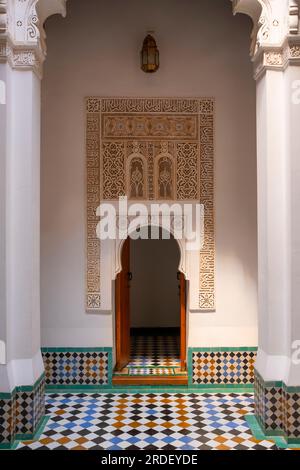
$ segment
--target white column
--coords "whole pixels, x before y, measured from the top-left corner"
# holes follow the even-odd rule
[[[7,389],[9,388],[8,379],[4,365],[6,362],[7,326],[6,295],[6,176],[6,155],[7,151],[6,140],[6,127],[7,110],[6,101],[7,89],[6,85],[7,81],[7,73],[8,65],[3,63],[4,64],[0,64],[0,343],[0,384],[3,384],[2,388]]]
[[[40,190],[40,80],[32,70],[13,70],[6,65],[6,99],[4,124],[6,137],[5,151],[0,164],[5,167],[5,191],[4,198],[5,204],[1,206],[1,218],[5,227],[5,241],[1,245],[4,254],[5,266],[0,265],[6,276],[5,293],[6,302],[4,310],[1,309],[2,322],[5,326],[6,332],[6,347],[7,351],[6,364],[1,366],[6,372],[2,372],[1,377],[8,377],[9,386],[11,391],[15,386],[33,385],[41,375],[44,369],[40,349]],[[0,384],[0,391],[7,391],[7,382],[3,379]]]
[[[256,368],[265,381],[282,381],[287,385],[300,385],[300,367],[294,367],[291,360],[293,339],[300,339],[300,323],[299,319],[300,299],[299,291],[300,287],[299,277],[300,255],[300,223],[299,212],[300,194],[299,137],[300,105],[292,104],[292,83],[299,74],[300,68],[291,66],[284,70],[267,70],[257,81],[257,136],[258,184],[258,254],[259,274],[258,278],[259,300],[259,347]]]
[[[290,253],[290,305],[291,349],[290,353],[291,357],[290,370],[287,379],[287,386],[300,386],[300,65],[297,66],[290,66],[286,71],[286,120],[288,128],[287,137],[287,145],[289,160],[289,176],[290,192],[289,196],[290,212],[290,231],[289,235]]]

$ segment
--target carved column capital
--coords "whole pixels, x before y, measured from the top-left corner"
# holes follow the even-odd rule
[[[282,71],[286,69],[289,65],[293,65],[300,66],[300,36],[295,36],[289,35],[281,46],[267,46],[259,50],[254,59],[254,78],[257,79],[267,70],[273,70]]]

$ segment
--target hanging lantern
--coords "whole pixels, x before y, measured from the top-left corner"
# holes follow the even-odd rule
[[[157,71],[159,67],[159,52],[155,40],[151,34],[149,34],[144,38],[143,46],[141,52],[141,67],[144,72],[148,73],[152,73]]]

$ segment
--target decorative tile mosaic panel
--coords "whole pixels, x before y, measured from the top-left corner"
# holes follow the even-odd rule
[[[16,402],[15,417],[16,434],[28,435],[32,435],[35,433],[38,426],[45,413],[45,377],[43,376],[36,384],[33,389],[27,391],[27,387],[21,387],[21,389],[17,389],[15,398]]]
[[[254,364],[256,356],[256,351],[249,350],[245,351],[241,350],[237,351],[195,351],[193,348],[191,357],[192,369],[192,384],[203,385],[208,384],[221,385],[225,384],[229,385],[238,384],[252,384],[254,381]]]
[[[245,418],[246,414],[253,414],[253,394],[241,394],[149,393],[118,394],[104,393],[100,394],[55,394],[47,396],[47,412],[50,418],[43,433],[37,441],[19,444],[18,449],[57,450],[273,450],[277,449],[273,442],[264,439],[258,440],[253,437]]]
[[[200,201],[204,206],[205,213],[204,230],[204,243],[200,253],[200,262],[199,309],[214,310],[215,306],[214,176],[214,100],[210,98],[111,98],[89,97],[87,101],[86,142],[87,170],[87,242],[86,309],[101,310],[101,282],[100,275],[101,253],[101,244],[96,235],[96,229],[99,219],[96,214],[96,210],[102,200],[115,200],[124,195],[131,199],[150,200],[187,200]]]
[[[28,436],[31,439],[37,430],[40,423],[45,414],[45,379],[43,374],[40,379],[32,386],[24,386],[18,387],[12,392],[11,397],[6,399],[0,398],[0,446],[3,445],[13,444],[15,438]]]
[[[255,371],[254,378],[254,388],[255,410],[255,414],[258,421],[262,429],[264,430],[265,424],[264,426],[265,418],[265,394],[264,383],[260,376]]]
[[[45,414],[45,375],[42,380],[38,383],[35,389],[34,398],[33,408],[34,414],[34,429],[35,431],[38,427]]]
[[[263,380],[256,371],[254,384],[255,392],[255,410],[256,416],[263,430],[267,434],[277,434],[283,432],[283,418],[284,414],[283,399],[283,388],[281,385],[276,387],[275,383],[265,384]]]
[[[284,421],[283,426],[285,434],[287,437],[288,441],[300,441],[300,392],[298,387],[297,391],[289,391],[285,390],[284,393]]]
[[[257,371],[255,371],[255,413],[258,421],[263,431],[267,435],[283,435],[288,442],[300,441],[300,392],[299,388],[287,387],[283,382],[265,382]]]
[[[45,369],[46,381],[46,385],[108,385],[111,364],[109,364],[109,351],[81,351],[67,350],[61,351],[57,350],[55,351],[44,349],[43,348],[42,353]]]
[[[0,445],[7,445],[11,444],[14,440],[15,430],[15,397],[13,396],[10,398],[0,398]]]
[[[33,434],[34,428],[34,410],[33,412],[34,404],[34,395],[33,391],[27,392],[29,391],[20,391],[16,393],[16,434]]]

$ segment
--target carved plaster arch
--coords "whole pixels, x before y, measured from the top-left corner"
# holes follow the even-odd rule
[[[253,20],[253,28],[251,38],[252,39],[250,52],[252,57],[256,55],[259,49],[264,46],[271,45],[278,45],[282,42],[288,31],[287,20],[286,22],[289,6],[289,1],[299,1],[297,0],[232,0],[233,6],[233,14],[242,13],[247,15]]]
[[[168,232],[172,235],[174,240],[177,244],[179,249],[179,253],[180,257],[179,258],[178,271],[184,274],[186,280],[189,280],[189,273],[186,266],[185,241],[181,239],[175,238],[174,233],[174,229],[172,225],[169,230],[160,223],[146,222],[140,225],[141,228],[148,228],[152,227],[161,228]],[[122,250],[126,239],[120,239],[116,241],[116,263],[114,275],[113,280],[115,280],[117,276],[122,270]],[[128,231],[128,236],[135,232],[135,229],[133,229]]]
[[[46,37],[44,27],[45,20],[56,13],[66,17],[66,0],[0,0],[0,60],[8,60],[13,68],[33,69],[41,78],[42,72],[42,64],[46,56]],[[300,32],[299,23],[299,0],[229,0],[232,4],[234,14],[243,13],[249,16],[253,22],[251,49],[251,56],[255,62],[256,55],[261,53],[261,49],[268,47],[283,47],[284,40],[290,34],[298,37]],[[288,56],[287,62],[291,57],[285,51],[281,51],[280,64],[274,64],[274,57],[271,58],[271,66],[283,67],[283,58]],[[268,61],[268,54],[263,58]],[[263,68],[269,64],[263,63]]]
[[[0,0],[0,61],[8,61],[12,67],[26,70],[31,69],[35,71],[37,75],[41,77],[42,73],[42,65],[46,55],[46,46],[44,24],[45,20],[50,16],[56,14],[66,15],[66,0]]]
[[[272,70],[283,71],[291,63],[298,66],[300,63],[300,29],[299,20],[300,0],[232,0],[234,14],[239,13],[244,13],[251,17],[254,25],[252,33],[251,55],[254,63],[254,76],[256,80],[267,70]]]

